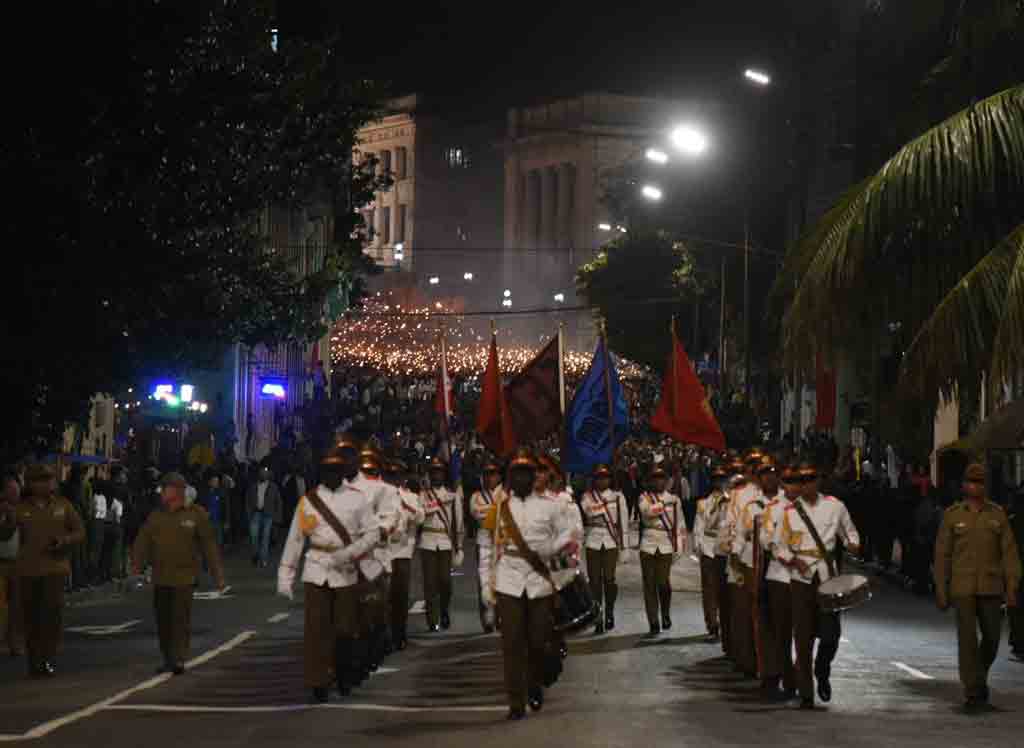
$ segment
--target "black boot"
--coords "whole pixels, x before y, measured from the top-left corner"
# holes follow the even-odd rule
[[[321,704],[327,703],[329,700],[329,689],[322,687],[312,689],[312,699],[314,703]]]
[[[353,664],[352,660],[353,654],[351,640],[340,636],[335,642],[335,671],[338,690],[342,698],[351,695],[351,689],[355,685],[353,677]]]
[[[536,686],[530,689],[528,702],[531,710],[536,712],[542,709],[544,701],[544,697],[543,688]]]
[[[670,585],[666,585],[658,589],[659,601],[662,618],[661,626],[663,630],[670,630],[672,627],[672,621],[670,616],[672,592]]]
[[[451,621],[449,613],[447,610],[441,611],[440,622],[440,626],[442,630],[449,630],[451,626]]]
[[[655,623],[650,625],[649,637],[652,638],[659,636],[661,632],[661,630],[658,624]]]
[[[598,606],[596,623],[594,632],[597,636],[605,633],[605,621],[602,609]]]
[[[614,613],[615,603],[617,598],[618,586],[613,584],[608,586],[606,592],[605,627],[607,631],[612,631],[615,627],[615,620]]]

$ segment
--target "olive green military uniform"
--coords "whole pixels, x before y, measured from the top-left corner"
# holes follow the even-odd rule
[[[18,582],[21,611],[30,671],[37,672],[54,658],[61,642],[65,581],[71,573],[70,554],[73,548],[85,541],[85,530],[79,514],[68,500],[56,495],[44,498],[28,497],[21,501],[16,508],[16,519],[20,536],[18,557],[15,566]]]
[[[201,552],[218,586],[223,587],[223,568],[214,530],[207,513],[201,506],[194,505],[173,510],[161,508],[151,513],[135,542],[132,556],[140,570],[150,563],[153,568],[154,604],[161,650],[166,664],[179,666],[186,660],[190,643],[190,626],[193,588],[201,567],[197,550]]]
[[[1002,623],[1001,605],[1007,590],[1017,590],[1021,576],[1021,566],[1016,543],[1003,508],[987,500],[976,510],[967,502],[958,503],[946,510],[937,540],[935,555],[935,576],[937,603],[944,608],[950,604],[956,609],[960,677],[968,700],[987,700],[987,682],[989,670],[997,655]],[[980,645],[978,639],[979,628],[981,635]]]

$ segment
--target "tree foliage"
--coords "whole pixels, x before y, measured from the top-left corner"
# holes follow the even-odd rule
[[[355,208],[368,201],[379,182],[366,165],[351,164],[357,129],[375,116],[381,91],[375,84],[349,74],[335,46],[282,36],[278,49],[272,49],[273,3],[262,0],[170,3],[144,0],[136,3],[89,3],[78,18],[68,18],[47,45],[60,52],[61,65],[38,64],[37,75],[16,85],[10,99],[19,101],[4,152],[4,172],[17,187],[3,231],[6,247],[19,247],[6,297],[9,343],[4,348],[5,452],[17,453],[33,442],[52,443],[66,422],[87,411],[87,398],[152,372],[171,374],[215,361],[225,344],[313,340],[325,331],[327,301],[340,293],[357,299],[368,264],[361,254],[361,220]],[[307,279],[296,276],[286,255],[269,247],[255,220],[267,205],[293,209],[324,200],[338,210],[324,268]]]
[[[605,321],[610,345],[616,352],[632,360],[659,370],[664,368],[670,348],[669,328],[673,315],[680,317],[690,311],[695,299],[704,291],[704,285],[696,272],[693,257],[682,243],[673,241],[664,233],[639,234],[631,232],[607,244],[593,260],[580,268],[577,274],[577,289],[596,310],[596,315]]]

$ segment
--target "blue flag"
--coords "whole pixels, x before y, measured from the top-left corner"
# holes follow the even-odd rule
[[[598,464],[611,464],[614,451],[629,435],[628,408],[620,381],[610,354],[606,355],[603,338],[599,343],[589,370],[577,388],[566,416],[566,440],[562,466],[568,472],[588,472]],[[609,408],[608,385],[611,389],[611,415],[614,421],[614,441],[609,424]]]

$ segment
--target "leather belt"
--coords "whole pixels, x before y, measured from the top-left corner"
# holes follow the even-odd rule
[[[320,551],[322,552],[333,553],[341,549],[341,546],[328,546],[316,544],[310,544],[310,549]]]

